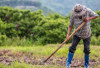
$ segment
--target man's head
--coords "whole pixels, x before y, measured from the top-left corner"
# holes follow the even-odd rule
[[[72,15],[73,14],[76,16],[83,16],[86,12],[86,7],[80,4],[76,4],[73,9],[72,11]]]

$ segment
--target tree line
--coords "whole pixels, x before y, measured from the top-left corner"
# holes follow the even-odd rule
[[[10,38],[19,37],[21,39],[25,37],[27,39],[29,39],[33,41],[33,42],[37,42],[38,40],[38,42],[43,44],[54,43],[60,43],[64,41],[66,37],[67,31],[69,25],[70,13],[69,15],[65,17],[57,13],[51,14],[46,15],[48,16],[44,16],[43,12],[40,10],[39,10],[32,12],[29,10],[22,10],[14,9],[10,7],[0,7],[0,42],[3,42],[5,39]],[[96,18],[98,19],[93,20],[91,24],[92,34],[93,38],[97,39],[100,35],[100,19]],[[97,12],[100,16],[100,11],[96,11],[96,14]],[[71,41],[72,40],[68,41],[71,42]]]

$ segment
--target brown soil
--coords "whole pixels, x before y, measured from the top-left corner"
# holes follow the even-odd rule
[[[66,58],[64,57],[56,58],[58,57],[53,57],[50,59],[45,63],[42,62],[43,60],[47,58],[48,57],[38,57],[32,56],[32,55],[31,51],[30,53],[25,53],[19,52],[13,53],[12,51],[8,50],[0,50],[0,63],[8,65],[11,65],[12,62],[16,61],[20,62],[18,63],[24,62],[28,64],[37,65],[55,65],[62,66],[66,66]],[[84,68],[84,60],[80,59],[73,59],[72,61],[71,68]],[[95,68],[93,67],[100,64],[100,58],[97,62],[95,59],[90,59],[90,65],[89,63],[90,68]]]

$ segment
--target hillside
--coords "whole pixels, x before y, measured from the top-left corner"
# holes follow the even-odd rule
[[[45,6],[46,6],[56,12],[58,12],[63,15],[66,15],[70,13],[71,11],[71,10],[75,4],[79,3],[85,5],[93,10],[99,10],[100,9],[99,5],[100,7],[100,3],[99,0],[40,0],[41,3]]]
[[[34,0],[30,1],[32,0],[2,0],[4,1],[0,1],[0,6],[7,6],[19,9],[28,9],[32,11],[37,11],[35,10],[41,9],[45,14],[45,15],[53,11],[50,10],[50,9],[44,6],[42,6],[42,3],[38,1]]]
[[[10,6],[15,8],[24,9],[29,9],[33,11],[40,9],[42,9],[45,14],[47,14],[51,12],[57,12],[65,16],[69,14],[71,11],[71,10],[75,4],[79,3],[85,5],[95,11],[96,10],[100,10],[100,6],[99,8],[100,4],[99,0],[2,0],[4,1],[0,1],[0,6]]]

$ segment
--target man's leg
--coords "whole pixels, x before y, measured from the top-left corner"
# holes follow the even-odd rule
[[[67,61],[66,67],[69,68],[73,57],[74,55],[74,53],[76,49],[76,47],[80,40],[80,38],[75,35],[73,37],[72,44],[69,48],[69,51]]]
[[[90,44],[91,38],[89,38],[91,37],[87,38],[83,40],[84,46],[84,50],[85,56],[84,57],[85,63],[84,64],[84,68],[89,68],[89,60],[90,48]]]

